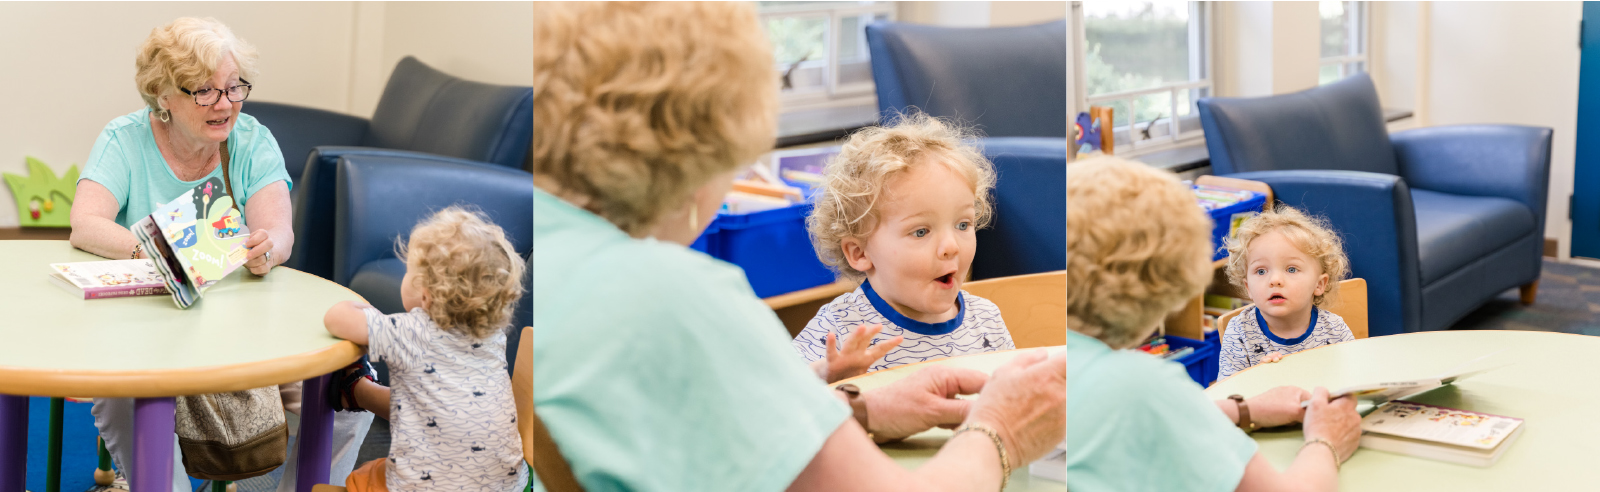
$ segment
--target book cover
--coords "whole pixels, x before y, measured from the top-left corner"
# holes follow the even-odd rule
[[[1523,429],[1523,419],[1404,401],[1391,401],[1362,419],[1361,447],[1430,459],[1476,466],[1489,466],[1496,462]]]
[[[147,259],[132,260],[115,260],[50,264],[52,278],[58,286],[83,299],[93,299],[168,294],[164,280],[151,260]]]
[[[135,224],[132,229],[157,268],[162,274],[169,291],[180,308],[187,308],[199,299],[205,290],[244,264],[248,251],[244,244],[250,232],[232,199],[224,193],[221,178],[213,177],[156,209],[153,213]]]

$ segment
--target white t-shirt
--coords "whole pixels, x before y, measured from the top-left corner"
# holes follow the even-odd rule
[[[960,311],[956,317],[942,323],[924,323],[903,316],[886,303],[872,288],[867,281],[854,291],[841,295],[820,309],[818,313],[793,340],[793,346],[808,363],[824,357],[827,332],[833,332],[840,341],[859,326],[881,324],[883,329],[872,341],[873,345],[896,336],[903,336],[905,340],[870,367],[868,371],[877,371],[907,364],[961,355],[1015,349],[1014,345],[997,306],[990,301],[963,291],[957,294]]]
[[[1238,315],[1231,319],[1223,336],[1219,364],[1219,379],[1228,377],[1234,373],[1258,364],[1267,355],[1274,352],[1287,355],[1317,347],[1354,340],[1353,334],[1341,317],[1325,310],[1312,308],[1313,325],[1301,336],[1293,339],[1283,339],[1271,333],[1256,306],[1250,306]]]
[[[505,354],[506,336],[503,331],[481,340],[443,330],[420,307],[404,314],[384,315],[375,309],[366,309],[369,333],[369,355],[388,364],[391,387],[391,442],[386,469],[387,487],[391,490],[455,490],[516,491],[527,483],[514,402]]]

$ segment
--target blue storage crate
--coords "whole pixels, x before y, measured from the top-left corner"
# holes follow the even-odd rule
[[[1242,190],[1230,190],[1249,197],[1249,198],[1227,206],[1207,211],[1214,223],[1212,235],[1214,251],[1213,261],[1222,259],[1228,256],[1224,239],[1228,237],[1233,228],[1236,217],[1240,219],[1247,215],[1261,212],[1264,208],[1267,199],[1264,194]]]
[[[835,280],[834,274],[818,259],[806,230],[805,221],[812,209],[812,204],[804,203],[783,208],[745,214],[719,214],[691,247],[719,259],[741,267],[757,296],[765,298],[831,283]]]
[[[1216,332],[1209,332],[1203,341],[1168,335],[1165,339],[1171,352],[1187,347],[1193,348],[1193,352],[1174,360],[1185,366],[1190,377],[1203,387],[1207,387],[1215,381],[1219,372],[1220,341]]]

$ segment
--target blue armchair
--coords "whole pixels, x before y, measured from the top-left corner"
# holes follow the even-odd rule
[[[337,192],[334,281],[362,295],[375,307],[386,313],[402,312],[400,281],[405,272],[405,264],[395,256],[396,237],[404,240],[419,221],[437,210],[456,204],[476,207],[486,213],[493,222],[503,228],[518,254],[526,258],[531,256],[533,183],[531,174],[519,170],[469,161],[424,155],[398,156],[347,155],[339,159],[336,172]]]
[[[989,226],[976,232],[977,246],[971,269],[972,280],[1066,270],[1066,200],[1065,189],[1067,149],[1066,139],[1004,137],[983,139],[983,152],[994,164],[997,176],[993,197],[993,219]]]
[[[1067,28],[1064,20],[1031,26],[987,28],[957,28],[897,23],[875,23],[865,28],[882,121],[916,107],[928,114],[974,124],[990,137],[1046,137],[1063,139],[1067,137],[1066,93]]]
[[[1523,303],[1532,303],[1540,274],[1552,129],[1506,125],[1472,125],[1431,127],[1388,134],[1372,81],[1364,74],[1321,87],[1291,94],[1257,98],[1206,98],[1197,102],[1214,173],[1268,183],[1281,202],[1327,218],[1344,240],[1354,277],[1365,278],[1369,286],[1370,332],[1373,336],[1444,329],[1506,289],[1521,286]]]
[[[463,80],[434,69],[409,56],[397,64],[371,120],[316,109],[266,102],[250,102],[244,110],[271,129],[285,155],[289,175],[296,177],[294,203],[295,248],[287,265],[332,280],[334,268],[335,165],[342,156],[402,157],[435,155],[489,163],[514,169],[525,165],[531,144],[532,126],[532,87],[501,86]]]

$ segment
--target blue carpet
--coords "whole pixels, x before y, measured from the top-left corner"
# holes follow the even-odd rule
[[[64,410],[61,491],[66,492],[83,492],[94,486],[93,475],[98,463],[97,448],[97,431],[94,425],[94,419],[90,412],[91,404],[66,401]],[[50,399],[43,397],[32,397],[29,403],[28,457],[26,479],[26,488],[33,492],[44,492],[46,483],[45,473],[47,454]],[[191,479],[191,490],[201,482]]]

